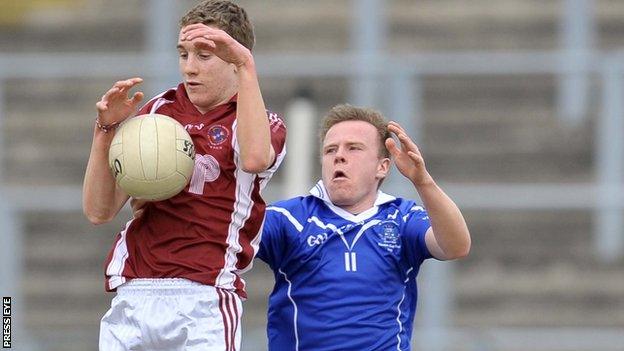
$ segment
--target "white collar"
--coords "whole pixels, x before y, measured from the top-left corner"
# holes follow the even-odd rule
[[[319,180],[315,186],[310,190],[310,194],[324,201],[332,211],[344,219],[354,222],[359,222],[368,219],[377,213],[379,205],[381,205],[395,200],[395,197],[378,190],[376,199],[373,206],[367,210],[355,215],[333,204],[325,187],[322,180]]]

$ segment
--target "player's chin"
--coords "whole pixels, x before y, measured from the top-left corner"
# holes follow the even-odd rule
[[[190,101],[196,106],[205,106],[209,105],[209,103],[206,98],[206,94],[205,93],[197,92],[188,92],[188,96]]]
[[[337,205],[341,205],[349,203],[351,199],[352,193],[348,187],[341,185],[333,185],[335,186],[329,185],[329,191],[332,202]]]
[[[351,190],[352,186],[350,179],[346,178],[335,178],[337,179],[332,179],[329,183],[329,187],[336,190],[341,190],[347,192]]]
[[[342,207],[346,207],[351,205],[355,202],[354,201],[350,196],[345,196],[342,194],[337,194],[334,196],[330,196],[331,200],[332,203],[337,206]]]
[[[204,96],[205,94],[205,90],[197,86],[193,86],[195,87],[191,87],[187,88],[187,93],[189,97],[189,99],[194,100],[200,100],[203,94]]]

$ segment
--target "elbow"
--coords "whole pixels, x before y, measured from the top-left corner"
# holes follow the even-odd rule
[[[452,260],[462,259],[468,256],[470,251],[470,247],[468,246],[459,250],[458,250],[451,255],[449,259]]]
[[[242,170],[247,173],[251,173],[255,174],[263,172],[267,170],[271,166],[270,161],[268,157],[264,157],[260,156],[254,157],[248,157],[243,160],[242,165]]]
[[[469,241],[462,245],[456,248],[451,252],[447,253],[447,259],[450,260],[455,260],[464,258],[468,256],[470,252],[471,246],[471,242]]]
[[[92,211],[89,211],[85,209],[83,211],[85,216],[91,224],[95,225],[99,225],[104,224],[109,222],[114,218],[111,216],[106,216],[102,214],[93,213]]]

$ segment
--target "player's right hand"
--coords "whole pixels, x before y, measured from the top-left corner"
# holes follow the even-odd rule
[[[96,107],[98,112],[98,116],[100,123],[107,125],[123,121],[136,111],[139,104],[143,98],[144,94],[141,92],[134,93],[132,97],[128,97],[128,91],[134,86],[143,82],[142,78],[135,77],[127,80],[118,81],[102,96],[101,100],[96,103]]]

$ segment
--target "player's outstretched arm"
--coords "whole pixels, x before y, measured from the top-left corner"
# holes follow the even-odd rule
[[[259,173],[267,169],[274,162],[275,152],[272,148],[266,109],[259,86],[254,59],[249,49],[239,43],[224,31],[201,24],[192,24],[181,29],[186,40],[192,41],[196,45],[207,49],[223,60],[236,66],[236,70],[238,77],[237,126],[237,138],[240,149],[243,170],[250,173]]]
[[[128,195],[118,188],[108,166],[108,154],[110,145],[114,136],[114,130],[106,132],[95,125],[91,150],[85,174],[83,189],[83,212],[92,224],[100,224],[110,221],[119,211],[128,199]],[[96,104],[98,115],[98,120],[101,125],[111,125],[121,122],[132,115],[143,97],[143,93],[138,92],[129,98],[128,90],[143,81],[139,77],[126,80],[116,82]]]
[[[456,205],[435,182],[426,169],[424,160],[417,146],[398,123],[390,122],[388,126],[389,131],[397,136],[401,145],[400,149],[393,138],[386,139],[386,146],[390,152],[399,171],[413,183],[427,211],[432,225],[425,237],[428,248],[434,257],[444,260],[454,259],[464,257],[469,253],[471,242],[470,235],[465,221],[459,209]]]

